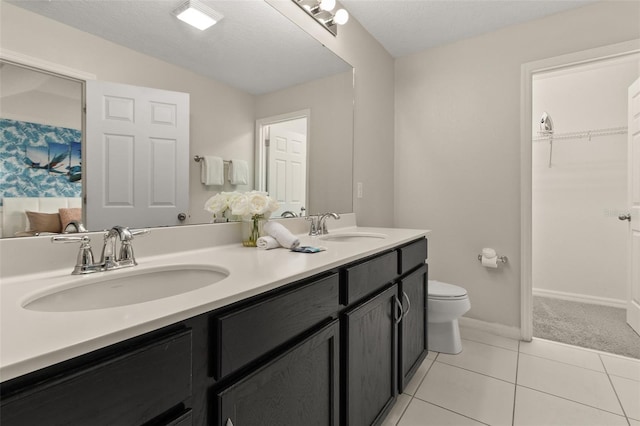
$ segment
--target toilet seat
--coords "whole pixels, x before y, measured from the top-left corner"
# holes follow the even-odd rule
[[[428,298],[434,300],[457,300],[464,299],[468,297],[467,292],[464,288],[454,285],[433,280],[429,280],[428,289]]]

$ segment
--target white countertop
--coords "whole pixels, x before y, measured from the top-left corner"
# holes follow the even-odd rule
[[[3,279],[0,285],[0,381],[4,381],[192,317],[310,276],[396,246],[426,235],[426,230],[383,228],[345,227],[336,230],[333,234],[356,231],[387,234],[385,239],[371,238],[361,242],[334,241],[299,235],[302,245],[323,246],[328,250],[314,254],[296,253],[282,248],[270,250],[243,247],[240,243],[230,244],[166,255],[142,256],[138,253],[138,267],[99,273],[113,276],[168,265],[190,264],[219,266],[229,271],[229,276],[220,282],[187,293],[147,302],[112,308],[70,312],[42,312],[23,309],[23,305],[35,295],[54,290],[58,287],[97,276],[71,276],[71,267],[50,272],[15,276]]]

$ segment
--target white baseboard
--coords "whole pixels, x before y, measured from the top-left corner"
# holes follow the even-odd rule
[[[503,325],[504,324],[493,323],[465,317],[464,316],[459,318],[459,325],[463,327],[471,328],[490,333],[496,335],[513,339],[521,340],[522,336],[520,328]]]
[[[533,288],[533,296],[540,296],[552,298],[583,303],[594,304],[618,308],[626,308],[627,302],[623,300],[572,293]]]

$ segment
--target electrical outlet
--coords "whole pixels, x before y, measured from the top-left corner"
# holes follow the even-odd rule
[[[362,182],[358,182],[357,185],[357,198],[363,198],[363,184]]]

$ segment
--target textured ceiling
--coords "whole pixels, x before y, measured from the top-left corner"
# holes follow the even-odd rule
[[[3,0],[116,43],[180,66],[254,94],[266,93],[351,69],[347,64],[262,0],[203,0],[206,4],[223,14],[224,19],[209,29],[201,32],[176,19],[171,13],[183,0]],[[344,6],[394,57],[398,57],[581,6],[595,2],[588,0],[341,0]]]
[[[132,1],[110,0],[7,0],[10,3],[135,50],[177,65],[254,94],[266,93],[351,69],[352,68],[268,4],[261,0],[204,1],[211,7],[224,15],[224,20],[204,31],[200,31],[175,18],[171,13],[183,0],[140,0]]]
[[[595,0],[576,1],[572,0],[340,0],[344,6],[385,48],[393,57],[400,57],[463,39],[475,36],[509,26],[540,18],[566,10],[595,2]]]

